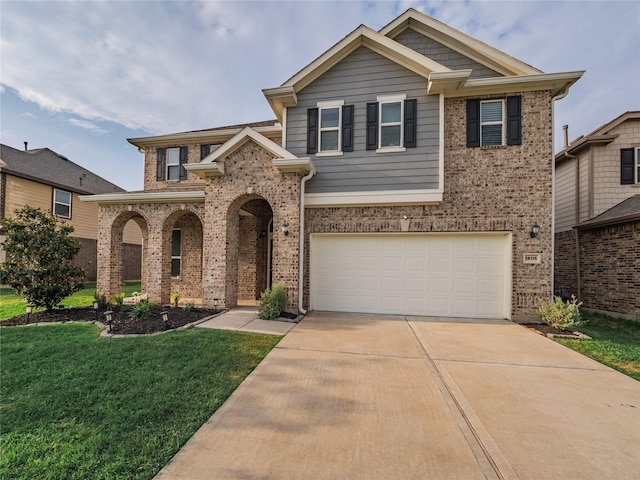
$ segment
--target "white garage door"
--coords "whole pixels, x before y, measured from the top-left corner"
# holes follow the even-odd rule
[[[330,311],[457,317],[510,318],[511,262],[511,241],[508,234],[313,234],[310,245],[310,288],[312,309]]]

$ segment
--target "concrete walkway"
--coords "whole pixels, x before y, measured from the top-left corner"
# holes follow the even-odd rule
[[[255,306],[244,306],[234,308],[223,314],[201,323],[196,326],[199,328],[204,328],[230,330],[257,333],[277,335],[284,335],[290,331],[296,324],[292,322],[273,320],[262,320],[258,318],[258,308]]]
[[[640,383],[511,322],[497,321],[340,314],[313,312],[292,330],[159,474],[157,479],[537,479],[640,479]]]

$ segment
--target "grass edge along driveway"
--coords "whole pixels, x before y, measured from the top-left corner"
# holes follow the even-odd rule
[[[281,337],[216,330],[193,329],[156,336],[121,339],[106,339],[98,336],[98,329],[94,324],[71,323],[51,326],[2,328],[1,335],[2,364],[0,410],[0,479],[151,479],[195,432],[217,409],[278,342]]]

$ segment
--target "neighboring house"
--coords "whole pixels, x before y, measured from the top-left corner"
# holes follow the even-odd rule
[[[552,291],[552,120],[554,100],[563,97],[584,72],[545,73],[410,8],[378,32],[362,25],[280,86],[262,91],[278,119],[266,122],[128,140],[144,153],[144,192],[103,194],[81,199],[100,205],[98,289],[112,295],[121,281],[121,230],[131,218],[141,225],[145,244],[143,288],[155,302],[168,303],[173,292],[230,307],[245,299],[254,301],[270,283],[284,283],[290,295],[289,308],[416,315],[525,319],[534,316],[538,300],[550,298]]]
[[[629,111],[585,136],[580,136],[555,156],[556,179],[555,224],[555,279],[556,293],[565,296],[575,294],[588,308],[634,316],[640,315],[640,111]]]
[[[4,145],[0,145],[0,218],[11,217],[14,211],[28,205],[53,214],[61,220],[75,229],[72,235],[80,241],[81,249],[74,261],[87,272],[86,280],[92,281],[96,280],[97,264],[98,211],[97,205],[79,202],[78,195],[118,193],[124,190],[47,148],[27,150],[25,145],[25,150],[20,150]],[[127,262],[123,273],[125,279],[139,279],[141,275],[141,236],[139,228],[131,223],[123,232]],[[4,261],[4,252],[0,250],[0,260]]]

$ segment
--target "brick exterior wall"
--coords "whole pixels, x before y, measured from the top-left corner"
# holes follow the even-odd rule
[[[633,316],[640,316],[640,221],[636,221],[612,226],[580,231],[581,300],[584,307]]]
[[[578,296],[577,286],[576,235],[575,229],[556,233],[555,236],[554,261],[554,294],[561,296],[569,296],[572,294]]]
[[[238,298],[245,300],[254,300],[260,297],[256,285],[258,275],[257,254],[259,237],[258,228],[258,218],[253,216],[241,216],[239,220],[238,269]]]
[[[74,264],[85,270],[86,274],[85,281],[92,282],[97,280],[97,241],[93,239],[77,238],[81,246],[80,250],[74,259]],[[142,249],[140,245],[128,244],[123,244],[123,280],[139,280],[141,277],[141,257]]]

